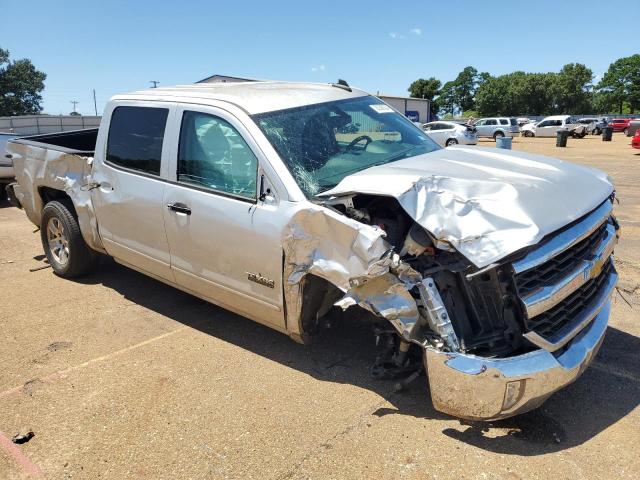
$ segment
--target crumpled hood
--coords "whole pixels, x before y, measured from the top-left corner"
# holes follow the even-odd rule
[[[581,217],[601,204],[613,191],[613,184],[603,172],[544,156],[487,148],[453,147],[379,166],[372,167],[344,178],[335,188],[321,194],[323,196],[336,196],[358,193],[390,196],[395,197],[410,216],[437,239],[448,242],[476,266],[481,268],[525,247],[536,244],[546,235]]]

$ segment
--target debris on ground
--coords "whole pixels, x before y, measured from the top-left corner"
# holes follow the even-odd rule
[[[21,429],[17,434],[12,437],[12,442],[16,444],[23,444],[27,442],[32,439],[35,435],[35,433],[30,429]]]
[[[44,264],[37,267],[30,268],[29,271],[32,272],[38,271],[41,270],[51,267],[51,265],[47,262],[45,260]]]
[[[53,342],[47,346],[47,350],[51,352],[55,352],[57,351],[66,349],[71,348],[72,344],[72,342],[66,341],[55,341],[57,342]]]

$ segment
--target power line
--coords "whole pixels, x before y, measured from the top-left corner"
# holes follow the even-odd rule
[[[161,82],[157,81],[151,81],[148,83],[152,83],[153,85],[152,89],[153,88],[157,88],[157,85]]]

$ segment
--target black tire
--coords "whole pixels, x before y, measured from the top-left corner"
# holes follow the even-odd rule
[[[623,131],[624,135],[627,136],[628,136],[628,130],[629,132],[628,128],[625,128]]]
[[[527,131],[524,132],[524,136],[528,138],[531,138],[535,136],[533,132],[527,130]]]
[[[505,137],[505,134],[502,132],[500,131],[498,131],[494,133],[493,138],[495,140],[497,140],[497,138],[501,138]]]
[[[459,143],[456,138],[451,138],[446,141],[445,146],[448,147],[452,145],[456,145]]]
[[[87,274],[91,271],[97,260],[96,254],[88,247],[83,238],[71,202],[66,200],[60,200],[47,203],[43,210],[40,228],[42,245],[46,256],[55,273],[64,278],[72,278]],[[49,235],[54,236],[55,226],[60,232],[60,241],[56,242],[56,238],[52,238],[51,243],[61,246],[57,253],[54,252],[55,248],[50,246]]]
[[[595,135],[600,135],[602,133],[600,129],[598,128],[597,128],[592,132],[594,136]]]

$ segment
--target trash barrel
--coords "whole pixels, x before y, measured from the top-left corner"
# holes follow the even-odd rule
[[[610,126],[605,126],[602,131],[602,140],[605,141],[610,141],[612,140],[613,128]]]
[[[566,147],[567,143],[567,140],[569,136],[570,132],[566,130],[558,130],[557,133],[556,143],[556,147]]]
[[[506,149],[511,149],[512,145],[512,139],[513,138],[504,136],[502,137],[497,137],[496,140],[496,146],[497,148]]]

